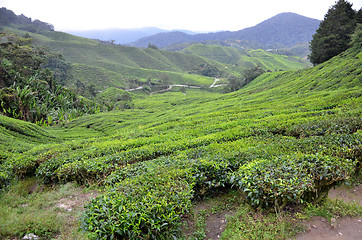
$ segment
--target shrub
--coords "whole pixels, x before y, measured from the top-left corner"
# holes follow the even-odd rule
[[[236,172],[230,174],[230,182],[239,188],[245,194],[245,198],[254,206],[261,206],[269,208],[277,207],[282,209],[288,203],[299,203],[304,201],[311,202],[318,202],[326,196],[330,188],[341,181],[349,178],[354,172],[356,161],[314,154],[301,154],[293,156],[283,156],[271,159],[257,159],[240,167]]]
[[[168,165],[167,160],[155,161],[162,166],[159,168],[146,164],[138,164],[148,170],[141,174],[137,174],[133,177],[124,178],[121,176],[128,176],[127,171],[134,172],[133,165],[120,170],[120,176],[116,177],[114,172],[109,182],[113,182],[119,178],[119,182],[110,185],[105,194],[99,196],[91,201],[86,207],[86,211],[82,218],[82,229],[94,233],[100,239],[170,239],[177,236],[177,232],[181,219],[190,209],[192,196],[192,186],[183,176],[187,173],[187,169],[168,168],[173,165]]]

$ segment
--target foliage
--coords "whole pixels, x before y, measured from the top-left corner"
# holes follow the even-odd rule
[[[362,23],[359,23],[356,28],[355,32],[352,34],[351,39],[351,44],[353,48],[359,51],[361,51],[362,47]],[[359,11],[362,12],[362,10]],[[362,20],[360,21],[362,22]]]
[[[207,64],[201,64],[196,66],[189,72],[196,74],[202,75],[210,77],[217,77],[221,75],[221,72],[217,67],[211,66]]]
[[[230,47],[226,46],[219,46],[203,44],[192,44],[182,50],[182,52],[196,55],[220,62],[221,63],[225,64],[228,70],[233,70],[233,72],[228,71],[229,74],[233,74],[237,76],[238,73],[246,70],[255,68],[260,67],[265,71],[290,70],[303,68],[310,65],[308,65],[307,61],[300,58],[289,56],[282,55],[278,52],[276,53],[270,52],[270,50],[267,51],[260,49],[255,50],[235,47],[236,43],[232,43]]]
[[[2,26],[15,25],[20,29],[22,29],[30,32],[49,31],[54,31],[54,26],[36,19],[36,20],[32,21],[31,18],[29,18],[23,15],[19,15],[19,16],[15,15],[14,12],[3,7],[4,8],[0,8],[0,27]]]
[[[75,93],[61,86],[55,77],[61,77],[62,80],[66,79],[68,65],[64,61],[61,56],[52,54],[43,49],[39,49],[31,45],[31,39],[19,37],[13,34],[2,32],[0,40],[2,41],[0,48],[1,57],[0,68],[0,97],[1,103],[0,110],[4,115],[15,118],[40,124],[48,124],[74,118],[83,114],[99,112],[99,106],[95,103],[86,101],[77,97]],[[55,74],[46,67],[48,67],[58,70]]]
[[[339,0],[335,5],[330,8],[324,18],[319,27],[314,35],[312,40],[310,46],[311,53],[309,57],[310,61],[315,65],[322,63],[348,49],[350,46],[349,44],[351,39],[350,35],[354,32],[356,25],[356,12],[352,8],[352,4],[344,0]]]
[[[245,70],[243,74],[243,78],[239,79],[238,79],[234,76],[229,76],[229,82],[224,89],[224,92],[231,92],[236,91],[240,89],[249,83],[264,72],[264,70],[260,67],[257,66],[257,67],[250,69]]]
[[[108,110],[121,109],[130,109],[134,107],[132,94],[128,92],[121,89],[115,88],[108,88],[107,90],[99,94],[98,98],[101,99],[104,105],[107,106]]]
[[[351,176],[356,168],[356,163],[347,159],[340,159],[331,157],[315,155],[302,155],[300,156],[284,156],[273,159],[257,159],[246,164],[239,168],[239,170],[231,175],[231,181],[234,185],[238,186],[252,205],[260,205],[269,207],[274,207],[277,209],[283,209],[289,203],[297,203],[305,201],[310,202],[317,202],[325,198],[330,188],[337,183],[348,178],[345,176]]]
[[[92,200],[88,206],[87,210],[82,219],[82,228],[87,231],[95,232],[98,238],[109,239],[138,239],[142,238],[149,239],[170,239],[177,236],[172,231],[178,227],[182,216],[187,212],[191,204],[192,191],[188,183],[182,177],[185,172],[174,168],[175,163],[168,159],[159,159],[157,163],[149,164],[138,164],[120,170],[116,185],[111,185],[106,194]],[[110,178],[114,178],[117,173],[116,171]],[[141,168],[145,174],[140,173]],[[155,169],[155,164],[159,165]]]

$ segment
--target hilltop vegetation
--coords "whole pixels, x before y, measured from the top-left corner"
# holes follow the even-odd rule
[[[314,35],[310,45],[311,53],[309,56],[309,58],[314,65],[319,64],[337,55],[346,50],[350,47],[351,36],[355,31],[357,24],[362,24],[362,8],[358,11],[352,10],[352,4],[344,0],[338,0],[335,5],[330,8],[324,18],[319,27]]]
[[[179,235],[177,231],[183,218],[187,217],[194,200],[221,189],[236,189],[244,194],[244,199],[255,207],[261,206],[272,209],[282,209],[286,206],[306,202],[321,201],[332,186],[351,177],[361,167],[361,80],[362,74],[360,64],[362,57],[360,51],[350,50],[316,67],[299,71],[267,73],[260,76],[240,90],[229,94],[209,93],[198,90],[189,90],[186,95],[177,92],[151,96],[134,101],[135,109],[85,116],[51,129],[46,129],[44,134],[57,136],[46,145],[31,139],[27,142],[7,146],[2,156],[2,183],[8,183],[12,177],[36,176],[46,183],[61,183],[75,181],[82,185],[99,184],[104,187],[104,193],[92,200],[82,218],[81,228],[96,238],[132,238],[147,237],[159,239]],[[8,135],[20,127],[14,121],[15,126],[2,128],[2,133]],[[26,135],[39,136],[39,131],[25,130]],[[2,121],[11,122],[2,116]],[[64,136],[73,140],[68,142]]]
[[[25,16],[23,14],[18,16],[14,14],[14,12],[5,8],[0,8],[0,31],[2,26],[12,26],[17,28],[23,30],[30,32],[50,31],[54,31],[54,26],[36,19],[37,20],[32,20],[32,19]]]

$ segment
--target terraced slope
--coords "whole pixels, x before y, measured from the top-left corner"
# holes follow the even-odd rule
[[[233,52],[237,59],[229,54],[223,56],[223,60],[218,57],[209,57],[200,52],[212,51],[213,47],[210,46],[197,52],[194,46],[189,52],[197,54],[187,54],[180,52],[173,52],[150,48],[142,49],[111,44],[106,45],[94,40],[77,37],[66,33],[53,31],[45,31],[40,34],[35,34],[12,28],[5,27],[4,29],[23,35],[27,34],[34,38],[37,45],[49,47],[52,50],[61,53],[68,62],[72,63],[72,71],[73,79],[67,84],[70,86],[79,80],[86,84],[94,84],[97,90],[101,91],[109,87],[133,88],[132,81],[138,79],[138,85],[145,84],[149,79],[154,83],[161,83],[166,77],[170,83],[177,84],[186,84],[206,87],[211,85],[215,76],[226,77],[230,74],[240,76],[243,70],[252,67],[256,65],[260,65],[267,70],[273,71],[278,70],[300,69],[307,66],[306,62],[298,58],[285,57],[275,54],[265,52],[261,50],[249,51],[250,57],[245,56],[245,53],[229,48],[225,48],[221,51]],[[209,68],[214,70],[208,74],[199,70],[203,68]],[[225,64],[232,64],[235,66],[225,66]]]
[[[256,66],[260,66],[266,71],[290,70],[297,69],[301,69],[310,66],[308,62],[301,58],[282,55],[275,54],[259,49],[260,50],[245,49],[230,47],[219,46],[199,44],[193,44],[182,50],[181,52],[190,53],[194,55],[200,56],[220,62],[226,64],[237,66],[245,70],[245,69],[252,68]]]
[[[238,189],[252,206],[274,209],[282,209],[286,206],[308,202],[317,202],[324,198],[331,187],[353,175],[361,167],[362,120],[361,116],[362,54],[355,50],[350,50],[316,67],[295,71],[268,73],[261,75],[239,91],[228,94],[209,93],[197,90],[187,90],[185,94],[177,92],[149,96],[135,101],[135,109],[85,116],[55,128],[46,129],[47,133],[55,135],[64,142],[45,145],[32,144],[20,154],[16,145],[8,149],[1,160],[2,182],[6,184],[12,176],[35,175],[47,183],[60,183],[75,181],[82,185],[97,183],[105,187],[105,191],[88,205],[81,221],[82,229],[99,238],[145,238],[168,239],[181,234],[178,230],[182,219],[188,216],[193,200],[218,189]]]

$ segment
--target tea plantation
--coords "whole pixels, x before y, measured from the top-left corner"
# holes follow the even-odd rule
[[[134,109],[89,115],[52,127],[42,128],[32,124],[0,116],[0,182],[3,189],[10,187],[14,179],[24,179],[35,176],[46,184],[62,184],[75,181],[82,186],[96,186],[103,192],[87,204],[80,220],[81,229],[88,233],[88,238],[101,239],[165,239],[182,238],[181,225],[187,219],[196,200],[219,191],[237,190],[243,199],[254,208],[282,211],[287,208],[322,201],[332,187],[350,178],[361,169],[362,113],[362,52],[355,50],[349,50],[316,67],[301,70],[265,73],[238,91],[227,94],[214,93],[196,89],[187,89],[186,94],[174,92],[141,97],[134,100]],[[0,237],[11,237],[17,234],[3,234],[0,220]]]

